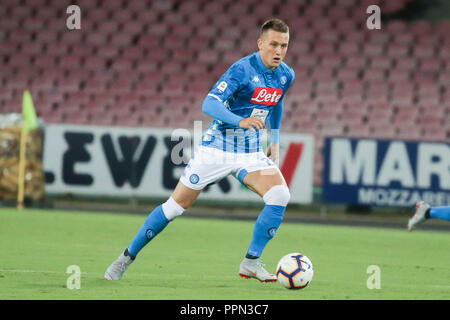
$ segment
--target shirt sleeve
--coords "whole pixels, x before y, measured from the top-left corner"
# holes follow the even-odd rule
[[[240,89],[245,80],[245,71],[243,66],[239,63],[235,63],[228,69],[216,83],[212,90],[208,94],[208,96],[211,96],[224,103],[237,91]]]
[[[243,118],[237,115],[232,112],[227,108],[225,106],[221,101],[214,97],[209,94],[205,99],[202,106],[202,111],[207,114],[213,118],[225,123],[231,124],[235,126],[239,126],[239,123]]]
[[[233,113],[227,106],[228,99],[233,96],[234,93],[239,90],[243,82],[245,76],[245,72],[243,66],[237,63],[235,63],[228,69],[216,83],[205,99],[202,106],[202,111],[214,118],[223,122],[237,126],[243,118]]]
[[[279,143],[280,139],[280,134],[281,122],[283,113],[284,103],[284,95],[283,97],[277,104],[272,112],[271,116],[269,120],[270,132],[270,137],[271,143]]]
[[[275,106],[273,111],[269,120],[270,132],[270,137],[271,143],[279,143],[280,139],[280,133],[282,117],[283,116],[284,104],[285,97],[286,91],[283,95],[283,96],[276,106]],[[291,72],[291,77],[290,82],[286,89],[287,90],[292,84],[295,78],[295,74],[293,70]]]

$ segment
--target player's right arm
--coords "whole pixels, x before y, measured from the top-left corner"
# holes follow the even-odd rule
[[[222,121],[222,122],[234,125],[244,129],[251,129],[252,131],[259,130],[263,129],[264,123],[261,118],[256,117],[252,117],[244,118],[237,115],[232,112],[220,101],[208,95],[205,99],[202,106],[202,111],[215,119]]]
[[[245,83],[245,71],[242,65],[234,63],[220,79],[209,93],[203,102],[202,109],[203,112],[220,121],[226,123],[245,129],[260,130],[264,127],[264,122],[259,118],[255,117],[243,118],[233,113],[230,109],[225,106],[225,102]]]

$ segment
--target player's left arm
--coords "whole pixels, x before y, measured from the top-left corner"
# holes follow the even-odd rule
[[[280,134],[281,122],[283,113],[284,103],[284,96],[275,107],[269,120],[270,136],[270,144],[267,150],[267,155],[273,162],[277,162],[279,158],[279,150]]]
[[[283,95],[283,96],[275,107],[269,120],[270,134],[270,145],[267,150],[267,155],[272,161],[277,162],[279,159],[279,151],[280,135],[281,125],[283,114],[285,96],[286,92]],[[287,90],[291,86],[294,81],[295,77],[295,73],[291,68],[291,75],[289,83],[285,90]]]

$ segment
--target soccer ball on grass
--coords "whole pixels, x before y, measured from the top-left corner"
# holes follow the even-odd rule
[[[313,265],[308,257],[300,253],[291,253],[282,257],[279,262],[276,269],[276,273],[278,281],[285,287],[288,289],[302,289],[306,287],[311,281],[313,277]]]

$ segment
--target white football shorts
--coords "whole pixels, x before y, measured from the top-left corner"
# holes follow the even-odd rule
[[[214,148],[202,146],[199,146],[194,156],[187,165],[180,179],[183,184],[188,187],[195,190],[201,190],[210,184],[222,179],[230,174],[242,182],[247,173],[262,170],[273,168],[278,168],[276,164],[267,157],[264,152],[246,153],[233,153]]]

